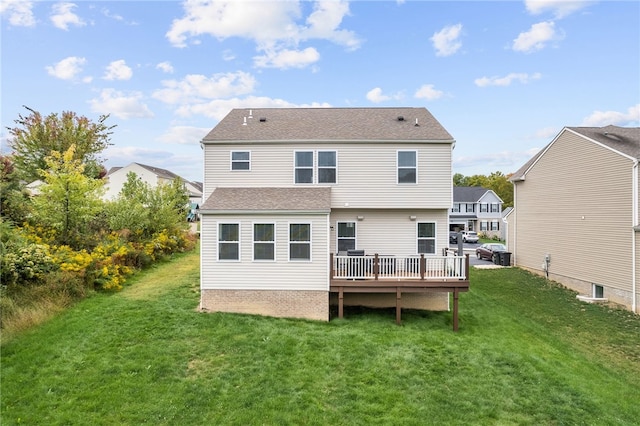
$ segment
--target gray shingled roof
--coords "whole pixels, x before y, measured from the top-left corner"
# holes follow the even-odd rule
[[[629,156],[635,159],[640,159],[640,127],[622,127],[610,125],[603,127],[565,127],[556,138],[536,154],[514,173],[510,180],[513,181],[523,180],[525,175],[532,166],[554,141],[567,129],[582,135],[587,138],[602,144],[613,150]]]
[[[426,108],[405,108],[280,108],[234,109],[203,138],[203,143],[243,141],[423,141],[453,143],[453,138]]]
[[[200,213],[214,213],[218,211],[275,211],[279,210],[288,211],[330,211],[331,206],[330,187],[312,188],[284,188],[262,187],[244,187],[240,188],[218,187],[200,208]]]
[[[457,187],[453,186],[453,201],[457,203],[463,203],[465,202],[470,203],[474,203],[479,201],[481,197],[490,190],[482,187]]]

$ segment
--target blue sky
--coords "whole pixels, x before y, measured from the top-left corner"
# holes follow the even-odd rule
[[[368,1],[74,1],[61,2],[1,0],[1,135],[3,152],[8,153],[6,127],[12,127],[25,105],[44,114],[72,111],[96,121],[101,114],[110,114],[107,124],[116,125],[110,147],[103,155],[107,167],[124,166],[134,161],[171,170],[189,180],[202,180],[202,153],[198,142],[231,108],[298,107],[378,107],[411,106],[428,108],[457,141],[453,157],[453,172],[466,175],[514,172],[565,126],[640,126],[640,2],[636,1]]]

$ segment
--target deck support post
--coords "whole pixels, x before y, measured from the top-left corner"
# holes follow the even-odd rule
[[[338,316],[339,318],[343,318],[344,312],[344,292],[343,287],[339,287],[338,302]]]
[[[458,289],[454,289],[453,296],[454,300],[453,315],[453,331],[458,331],[458,304],[459,294]]]
[[[396,322],[399,326],[401,323],[401,291],[400,287],[396,287]]]

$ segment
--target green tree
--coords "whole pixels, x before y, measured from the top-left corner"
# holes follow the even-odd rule
[[[12,159],[8,156],[0,156],[0,215],[3,221],[7,221],[16,224],[22,224],[26,219],[29,214],[31,204],[29,195],[24,184],[18,177]]]
[[[482,187],[493,190],[504,202],[503,209],[507,207],[513,207],[513,184],[509,181],[510,175],[504,175],[501,171],[496,171],[487,176],[478,174],[470,176],[465,176],[459,173],[454,174],[453,179],[454,186],[465,186]]]
[[[189,201],[188,194],[184,187],[184,183],[179,179],[175,179],[169,183],[161,184],[153,188],[143,181],[134,173],[127,173],[127,180],[117,198],[108,204],[107,208],[110,228],[114,231],[130,230],[132,238],[140,237],[148,238],[165,229],[171,232],[184,229],[188,226],[186,222],[186,209]]]
[[[64,153],[53,151],[45,160],[47,168],[40,173],[45,183],[40,187],[40,194],[34,198],[34,215],[37,223],[55,232],[55,242],[64,245],[77,249],[85,247],[90,237],[88,233],[90,223],[102,208],[103,203],[100,197],[102,193],[104,182],[100,179],[95,179],[88,177],[84,174],[84,165],[81,160],[75,159],[74,147],[73,143]]]
[[[96,124],[84,116],[78,116],[74,112],[66,111],[60,115],[53,113],[44,118],[39,112],[24,106],[31,114],[25,116],[21,115],[14,121],[17,126],[12,128],[7,128],[10,134],[9,143],[13,150],[13,161],[21,179],[27,182],[31,182],[40,178],[40,170],[46,169],[47,165],[45,159],[54,152],[64,153],[72,146],[75,146],[73,159],[78,160],[85,166],[84,174],[92,178],[100,177],[104,173],[99,154],[110,145],[110,136],[115,126],[108,126],[104,123],[109,116],[105,115],[100,116]]]

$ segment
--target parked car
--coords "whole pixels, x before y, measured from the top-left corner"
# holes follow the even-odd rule
[[[454,232],[453,231],[449,232],[449,242],[452,243],[457,243],[458,236],[458,232]]]
[[[507,250],[505,245],[497,243],[486,243],[479,246],[476,250],[476,255],[478,259],[482,259],[493,260],[494,253],[501,252],[506,252]]]
[[[472,231],[464,231],[463,230],[462,235],[463,242],[476,243],[480,240],[476,232]]]

